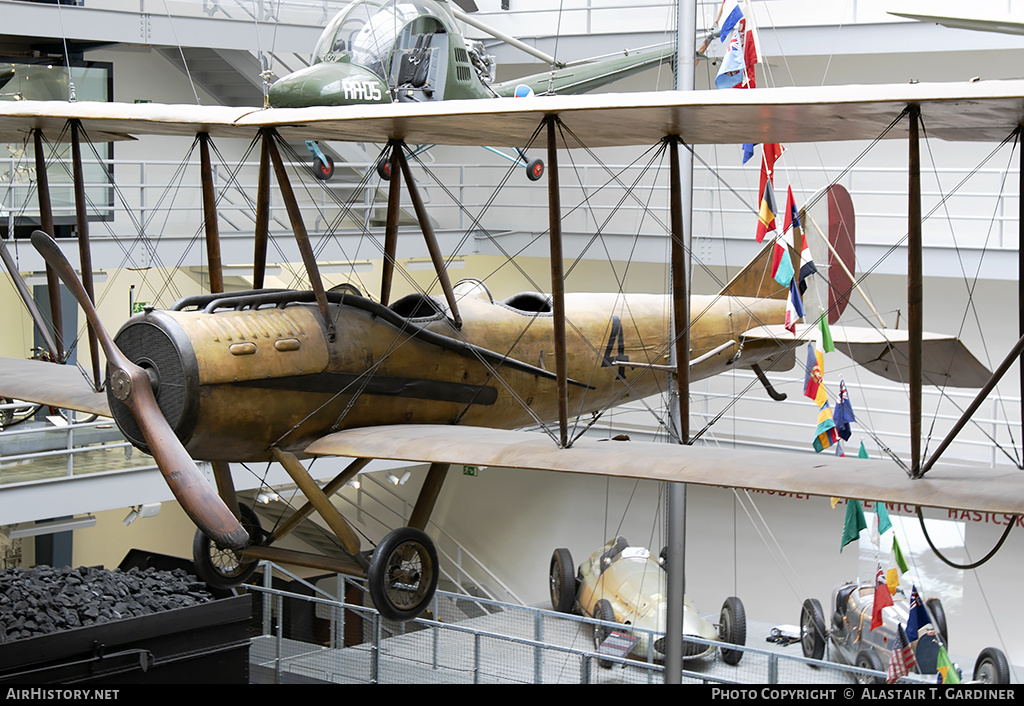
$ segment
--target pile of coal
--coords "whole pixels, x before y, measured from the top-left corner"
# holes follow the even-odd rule
[[[0,643],[159,612],[208,602],[214,599],[201,580],[181,569],[166,571],[133,568],[127,571],[83,567],[77,568],[40,566],[31,569],[13,568],[0,571]]]

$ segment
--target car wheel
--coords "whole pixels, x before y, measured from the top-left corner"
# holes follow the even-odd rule
[[[990,684],[1010,684],[1009,664],[1005,655],[999,648],[989,647],[982,650],[977,659],[973,674],[973,681]]]
[[[936,598],[931,598],[926,601],[926,605],[933,621],[933,626],[939,634],[943,644],[947,650],[949,646],[946,616],[942,605],[940,599]]]
[[[824,655],[826,643],[826,631],[820,603],[815,599],[806,599],[803,604],[800,620],[800,639],[804,657],[821,660]]]
[[[605,599],[599,599],[595,605],[593,617],[599,620],[609,622],[615,622],[615,616],[611,605],[609,601]],[[610,626],[600,625],[595,625],[594,632],[595,650],[599,649],[604,642],[611,634],[614,630]],[[598,658],[598,662],[599,666],[606,669],[610,669],[614,664],[613,660]]]
[[[859,652],[854,665],[859,668],[877,671],[885,671],[878,654],[870,648]],[[859,673],[855,675],[858,684],[878,684],[882,683],[882,679],[874,676]]]
[[[734,596],[726,599],[721,610],[719,625],[719,637],[723,642],[734,645],[745,645],[746,629],[745,611],[741,600]],[[738,665],[743,655],[743,651],[723,648],[720,649],[723,661],[730,665]]]
[[[568,549],[559,548],[554,551],[551,560],[549,573],[550,595],[553,609],[558,612],[565,613],[572,613],[576,600],[575,572],[572,557]]]

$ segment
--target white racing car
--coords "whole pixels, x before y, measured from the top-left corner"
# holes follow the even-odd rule
[[[598,652],[611,653],[601,649],[613,632],[626,632],[635,643],[628,647],[631,654],[646,659],[653,648],[653,659],[663,660],[667,612],[667,580],[661,561],[652,557],[648,549],[630,546],[622,536],[610,541],[594,553],[575,572],[570,552],[562,547],[554,551],[550,566],[550,590],[553,609],[565,613],[578,612],[597,619],[645,629],[641,631],[617,631],[599,625],[595,630],[595,645]],[[698,643],[685,639],[691,637],[724,643],[719,647],[724,661],[731,665],[739,664],[743,651],[729,648],[724,644],[745,645],[746,625],[743,603],[736,597],[728,597],[723,605],[718,624],[702,619],[688,599],[684,599],[683,653],[686,660],[714,654],[717,646]],[[601,667],[612,667],[612,660],[598,660]],[[648,630],[657,632],[661,636],[653,636]]]

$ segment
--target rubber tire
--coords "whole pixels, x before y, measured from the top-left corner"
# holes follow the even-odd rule
[[[537,181],[541,179],[545,172],[545,167],[544,162],[540,159],[534,159],[529,162],[526,167],[526,171],[529,181]]]
[[[392,620],[401,621],[410,620],[422,614],[433,597],[437,587],[439,576],[437,551],[432,540],[421,530],[410,527],[401,527],[387,534],[372,553],[367,573],[367,585],[373,604],[381,615]],[[411,600],[396,603],[392,595],[388,594],[389,584],[399,563],[414,560],[419,560],[419,570],[414,572],[415,589]],[[402,550],[414,552],[414,557],[407,559],[400,554]]]
[[[562,613],[572,613],[575,605],[576,595],[575,574],[573,560],[568,549],[559,548],[554,550],[549,569],[550,596],[553,610]]]
[[[381,159],[376,166],[376,170],[379,177],[384,180],[389,180],[391,177],[391,163],[389,159]]]
[[[800,640],[804,657],[819,660],[824,657],[827,635],[820,603],[817,599],[808,599],[803,602],[800,620]]]
[[[322,181],[326,181],[331,179],[334,173],[335,167],[332,159],[329,155],[325,154],[323,156],[327,163],[323,164],[319,159],[315,159],[313,163],[313,170],[316,178]]]
[[[926,601],[926,605],[935,623],[933,626],[939,634],[943,644],[948,651],[949,647],[948,632],[946,616],[942,605],[940,599],[936,598],[931,598]]]
[[[993,684],[1010,684],[1010,671],[1007,658],[1000,649],[992,647],[986,647],[979,655],[975,664],[972,678],[974,682]],[[985,678],[980,677],[978,673],[982,673]]]
[[[855,661],[855,666],[861,668],[884,672],[885,668],[882,664],[879,655],[872,649],[866,649],[859,652]],[[855,677],[858,683],[863,684],[880,684],[884,682],[880,677],[870,677],[866,675],[856,674]]]
[[[733,596],[726,599],[721,610],[719,625],[719,636],[722,641],[730,644],[744,646],[746,638],[746,623],[744,606],[738,597]],[[723,661],[730,665],[734,666],[738,664],[744,655],[742,650],[727,649],[723,647],[720,650]]]
[[[197,576],[213,589],[229,590],[247,581],[255,571],[258,565],[257,560],[246,560],[239,557],[234,550],[218,548],[201,530],[197,530],[193,542],[193,560]],[[248,532],[250,537],[249,545],[253,544],[262,534],[260,522],[254,510],[246,505],[240,505],[241,522]]]
[[[613,609],[609,601],[605,599],[599,599],[595,604],[593,617],[599,620],[610,622],[616,621]],[[595,625],[594,630],[595,650],[605,641],[612,632],[613,628]],[[598,658],[598,664],[601,668],[610,669],[615,663],[613,660]]]

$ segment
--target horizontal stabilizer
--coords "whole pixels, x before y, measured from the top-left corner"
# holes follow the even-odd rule
[[[0,358],[0,397],[19,400],[108,417],[111,415],[105,393],[94,391],[80,369],[73,365],[62,365],[51,362],[27,359]]]
[[[758,449],[748,451],[709,446],[688,446],[651,442],[578,439],[571,448],[561,449],[544,433],[445,425],[401,425],[351,429],[330,434],[307,447],[306,454],[399,460],[421,463],[442,463],[575,473],[764,490],[901,503],[929,507],[1013,514],[1024,514],[1024,475],[1015,470],[1001,471],[987,468],[935,467],[923,479],[913,480],[890,462],[849,457],[824,456]]]
[[[870,371],[887,379],[903,383],[909,382],[908,331],[886,329],[882,330],[864,327],[832,326],[830,330],[836,349]],[[924,332],[922,344],[922,363],[923,379],[926,384],[943,387],[980,388],[990,379],[991,372],[954,336]],[[796,337],[780,325],[758,327],[744,332],[743,338],[749,340],[777,340],[781,344],[804,343],[812,338],[817,330],[811,328],[804,338]]]

